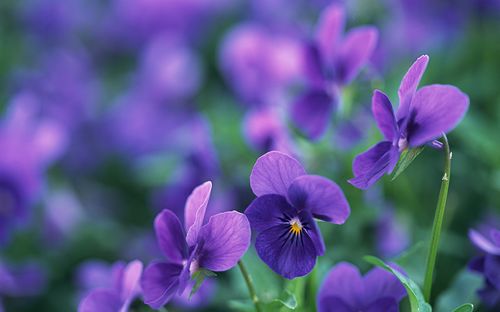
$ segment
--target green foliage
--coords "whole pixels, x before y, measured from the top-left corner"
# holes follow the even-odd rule
[[[395,180],[403,171],[407,169],[410,165],[418,156],[424,149],[423,145],[422,147],[419,147],[405,150],[401,155],[400,159],[394,170],[394,172],[391,180]]]

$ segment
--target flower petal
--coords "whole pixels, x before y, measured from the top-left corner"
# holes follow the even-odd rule
[[[364,277],[365,296],[366,304],[376,301],[381,298],[391,298],[398,302],[405,297],[406,297],[407,293],[404,287],[398,279],[391,273],[381,268],[375,267],[367,273]]]
[[[412,100],[422,76],[426,69],[429,59],[428,55],[422,55],[413,63],[403,78],[401,82],[400,86],[398,90],[399,100],[400,104],[396,114],[398,121],[405,118],[409,115],[410,107]]]
[[[386,95],[382,92],[378,90],[375,90],[372,99],[372,112],[374,116],[378,126],[387,141],[393,141],[398,135],[397,129],[397,125],[394,114],[392,105],[390,101]]]
[[[301,95],[293,104],[292,108],[291,117],[296,126],[309,138],[312,140],[318,139],[326,130],[332,114],[337,105],[337,101],[336,97],[332,97],[323,90],[314,88]]]
[[[357,267],[347,262],[341,262],[332,268],[323,282],[319,291],[317,300],[319,307],[321,302],[328,298],[339,298],[347,305],[355,309],[359,304],[359,299],[363,294],[363,282],[362,277]],[[326,309],[322,310],[320,307],[320,311],[330,311]]]
[[[120,311],[122,303],[118,294],[112,290],[104,289],[97,289],[88,294],[81,302],[78,308],[78,312],[115,312]]]
[[[288,198],[293,206],[299,209],[305,208],[309,209],[315,218],[337,224],[341,224],[345,222],[350,213],[350,207],[340,187],[332,181],[324,177],[313,175],[303,175],[295,179],[290,186],[288,190]]]
[[[260,233],[256,238],[255,247],[260,258],[274,271],[287,279],[291,279],[308,274],[313,268],[316,262],[317,252],[315,245],[311,238],[303,232],[302,234],[296,235],[291,232],[289,224],[284,224],[275,226]]]
[[[412,101],[410,110],[410,114],[415,114],[413,122],[409,124],[407,129],[409,145],[412,147],[420,146],[437,138],[451,130],[458,124],[465,114],[469,105],[469,100],[468,96],[455,87],[447,85],[431,85],[422,88],[417,91]]]
[[[490,254],[499,255],[500,257],[500,246],[495,244],[494,243],[494,242],[487,238],[477,231],[475,230],[469,230],[469,239],[473,242],[475,246],[479,248],[483,251]]]
[[[500,257],[498,256],[490,255],[486,255],[484,265],[484,273],[486,277],[491,284],[495,286],[495,288],[500,289]]]
[[[318,311],[321,312],[353,312],[353,309],[346,303],[340,298],[336,297],[325,297],[318,301],[317,305],[318,307]]]
[[[186,240],[189,246],[195,245],[198,238],[199,232],[203,224],[204,219],[206,210],[210,196],[212,187],[212,183],[208,181],[197,187],[193,191],[187,200],[185,208],[185,228],[187,229],[187,233]]]
[[[202,229],[200,233],[200,237],[202,241],[202,246],[199,252],[199,257],[198,262],[200,267],[213,271],[225,271],[235,266],[240,259],[246,252],[250,244],[251,233],[250,229],[250,225],[247,218],[244,214],[235,211],[231,211],[218,214],[211,217],[209,221]]]
[[[268,194],[276,194],[286,196],[287,192],[289,186],[296,177],[306,174],[305,170],[297,160],[283,153],[275,151],[271,151],[258,158],[252,170],[250,177],[250,185],[255,195],[260,196]]]
[[[344,85],[352,81],[358,73],[362,66],[366,64],[370,57],[377,43],[378,37],[378,32],[375,27],[367,26],[362,26],[349,31],[341,46],[340,51],[335,63],[335,72],[340,83]]]
[[[373,302],[372,302],[368,305],[364,311],[369,312],[398,312],[399,310],[399,302],[392,298],[380,298]]]
[[[176,292],[179,284],[179,277],[183,268],[182,265],[172,263],[158,262],[149,265],[145,270],[142,277],[141,282],[142,292],[143,290],[144,303],[145,303],[154,309],[159,309],[169,301]]]
[[[399,159],[400,154],[397,148],[393,146],[391,142],[383,141],[373,146],[365,152],[356,156],[353,162],[353,172],[355,177],[347,181],[354,186],[361,189],[367,189],[385,174],[392,172]]]
[[[333,4],[324,9],[321,14],[316,31],[316,41],[323,61],[327,63],[334,58],[335,53],[337,53],[345,25],[345,11],[343,7],[337,4]]]
[[[259,232],[266,230],[274,226],[282,223],[281,219],[285,213],[289,215],[296,214],[296,210],[287,202],[286,198],[280,195],[270,194],[261,196],[253,200],[251,204],[246,208],[245,213],[253,230]]]
[[[178,218],[172,211],[165,209],[155,218],[154,226],[159,246],[162,251],[169,261],[177,263],[181,263],[187,256],[187,247],[184,230]]]
[[[139,284],[142,273],[143,268],[143,264],[138,260],[136,260],[129,263],[125,268],[122,282],[121,293],[121,300],[124,302],[130,302],[139,292]]]

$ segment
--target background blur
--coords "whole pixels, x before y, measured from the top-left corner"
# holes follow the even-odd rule
[[[242,0],[1,0],[0,5],[0,303],[6,311],[74,311],[82,295],[95,286],[110,264],[119,260],[141,259],[146,263],[161,256],[154,237],[152,223],[157,212],[166,207],[182,215],[185,199],[195,186],[209,179],[215,183],[209,213],[234,209],[243,211],[253,198],[248,178],[256,158],[270,149],[280,149],[299,157],[309,172],[327,176],[342,186],[353,211],[345,225],[320,224],[328,249],[309,278],[299,302],[303,310],[314,310],[315,294],[326,271],[339,261],[351,261],[365,271],[370,267],[361,257],[370,253],[389,260],[414,245],[413,252],[399,260],[411,276],[422,276],[426,243],[430,231],[441,178],[442,152],[428,148],[395,182],[386,177],[366,193],[349,186],[352,158],[382,137],[374,124],[370,111],[372,89],[380,88],[397,104],[397,88],[404,73],[419,55],[428,54],[431,61],[420,85],[435,83],[454,84],[470,96],[470,108],[465,118],[449,136],[453,155],[451,184],[433,295],[441,312],[468,301],[477,302],[474,292],[483,282],[464,268],[476,252],[467,238],[467,230],[500,214],[500,4],[499,0],[367,0],[345,1],[349,27],[368,24],[379,27],[380,36],[376,51],[355,81],[343,91],[341,104],[325,136],[317,142],[308,141],[289,121],[288,108],[304,81],[299,45],[312,36],[319,14],[330,1]],[[206,296],[198,302],[174,301],[171,310],[225,310],[243,308],[248,295],[238,271],[233,270],[220,274],[215,282],[206,286]],[[257,258],[253,245],[245,257],[262,298],[276,298],[284,287],[294,287],[294,282],[286,284]],[[138,301],[133,306],[134,311],[150,311]],[[9,278],[24,286],[8,289]]]

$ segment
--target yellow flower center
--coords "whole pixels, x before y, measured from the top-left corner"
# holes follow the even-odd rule
[[[290,223],[290,230],[293,234],[298,235],[301,233],[303,226],[298,218],[295,218],[291,219],[289,223]]]

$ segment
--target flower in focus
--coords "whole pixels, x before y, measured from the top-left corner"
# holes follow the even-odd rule
[[[286,278],[290,279],[308,274],[313,268],[316,262],[316,258],[324,254],[325,246],[319,229],[314,218],[337,224],[343,224],[351,213],[347,200],[338,185],[326,178],[314,175],[308,175],[300,163],[293,158],[280,152],[272,151],[260,157],[254,165],[250,178],[250,185],[256,197],[245,211],[253,230],[257,232],[255,247],[259,256],[272,270]]]
[[[415,148],[433,141],[454,128],[463,117],[469,106],[469,97],[454,86],[436,84],[423,87],[417,91],[418,85],[428,63],[429,57],[425,55],[418,58],[402,79],[398,92],[400,104],[395,115],[388,97],[381,91],[375,90],[372,100],[372,112],[379,128],[383,134],[385,140],[373,146],[367,151],[357,156],[353,162],[353,172],[355,177],[349,180],[351,184],[360,189],[367,189],[385,174],[390,174],[396,166],[402,152],[408,148]]]
[[[357,267],[349,263],[341,262],[331,269],[324,281],[318,293],[317,302],[318,311],[323,312],[356,312],[360,311],[379,312],[395,312],[399,311],[399,303],[406,295],[406,291],[404,287],[394,275],[383,269],[376,267],[362,277]]]
[[[489,307],[500,307],[500,229],[485,224],[480,230],[471,229],[469,232],[469,237],[473,244],[483,252],[484,254],[472,260],[469,265],[469,268],[480,273],[484,276],[485,286],[477,292],[483,302]]]
[[[207,223],[203,226],[205,214],[211,191],[212,186],[211,182],[206,182],[193,190],[185,205],[185,229],[177,217],[171,210],[164,210],[155,218],[155,229],[159,246],[167,260],[154,262],[146,268],[141,282],[144,298],[144,302],[153,308],[158,309],[167,303],[177,294],[183,294],[191,283],[190,278],[196,273],[202,270],[208,270],[218,272],[231,269],[245,253],[250,243],[250,227],[246,216],[235,211],[220,213],[212,216]]]
[[[90,292],[80,303],[78,310],[80,312],[113,312],[128,311],[128,308],[131,303],[140,293],[139,281],[142,273],[143,266],[141,262],[137,260],[135,260],[126,265],[120,262],[115,264],[112,268],[111,282],[109,287],[96,289]]]
[[[316,32],[314,42],[306,47],[304,64],[309,83],[308,89],[297,98],[292,107],[292,119],[298,127],[311,139],[318,139],[325,131],[332,114],[338,104],[339,88],[351,82],[371,55],[377,41],[378,33],[374,27],[365,26],[354,28],[342,38],[345,21],[345,13],[343,8],[335,4],[326,8],[322,14]]]

